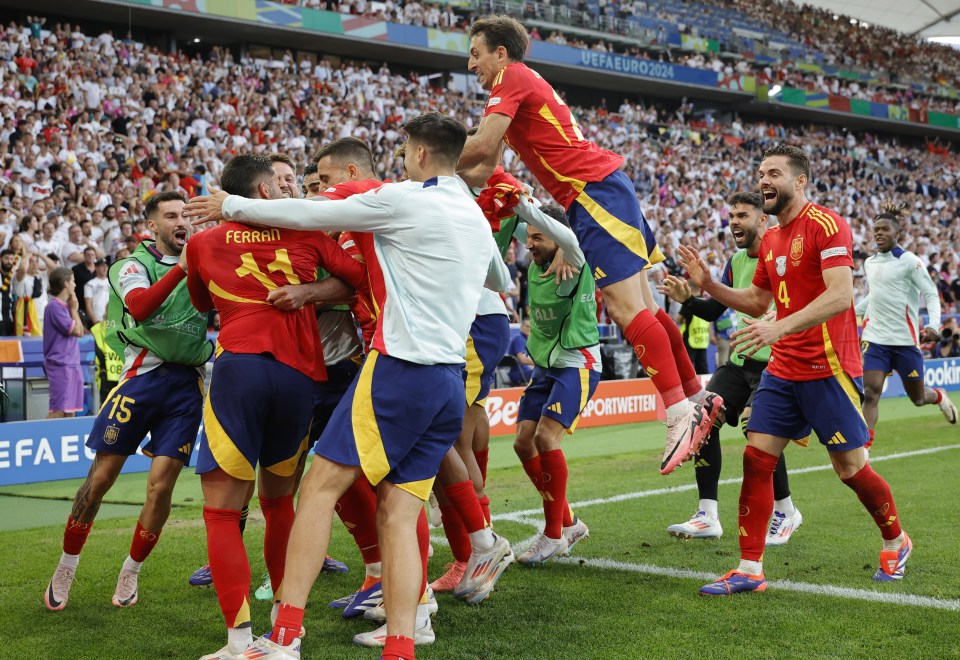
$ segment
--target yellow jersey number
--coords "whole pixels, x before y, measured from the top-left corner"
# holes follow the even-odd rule
[[[778,287],[777,300],[782,303],[785,309],[789,309],[790,305],[790,299],[787,288],[786,282],[783,280],[781,280]]]
[[[133,398],[117,394],[112,399],[112,405],[109,413],[108,418],[122,424],[128,422],[131,418],[132,414],[129,406],[134,405],[135,401]]]
[[[277,286],[268,275],[261,270],[252,253],[248,252],[241,255],[241,264],[235,271],[238,277],[243,277],[249,275],[253,277],[269,291],[276,290]],[[301,283],[300,279],[294,272],[288,253],[286,249],[276,249],[275,254],[275,260],[266,266],[269,273],[278,272],[282,273],[289,284],[297,285]]]

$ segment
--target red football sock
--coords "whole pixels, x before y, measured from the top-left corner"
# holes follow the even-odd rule
[[[271,638],[276,643],[285,646],[289,646],[295,638],[300,637],[305,610],[285,603],[280,603],[277,618],[274,624],[273,631]]]
[[[414,651],[414,639],[401,636],[388,636],[385,641],[384,648],[380,656],[381,660],[412,660],[415,658]]]
[[[681,360],[673,354],[670,339],[664,327],[649,310],[643,309],[624,330],[624,336],[634,349],[635,353],[660,394],[666,407],[682,401],[686,398],[679,374],[677,365]],[[685,359],[689,362],[689,356]]]
[[[936,395],[936,398],[934,404],[938,405],[942,402],[943,398],[943,393],[939,389],[935,389],[934,391]]]
[[[554,539],[559,539],[562,533],[563,511],[568,508],[566,501],[566,487],[568,476],[568,469],[562,450],[557,449],[541,453],[540,458],[543,474],[543,503],[545,518],[544,534],[548,537]]]
[[[567,500],[565,500],[563,510],[563,527],[569,527],[573,525],[573,515],[572,510]]]
[[[479,500],[480,505],[483,512],[484,518],[487,524],[492,526],[492,523],[490,507],[490,498],[485,494]]]
[[[663,308],[659,308],[655,317],[665,330],[669,340],[673,357],[676,361],[679,376],[684,393],[687,398],[694,396],[701,391],[703,387],[694,367],[684,344],[683,338],[678,326]]]
[[[426,590],[428,582],[427,579],[427,566],[429,558],[430,534],[430,529],[425,509],[422,509],[417,521],[417,539],[422,565],[421,584],[420,595],[422,597]]]
[[[445,534],[450,544],[451,551],[456,561],[463,562],[468,562],[472,549],[469,536],[460,518],[452,504],[446,503],[440,505],[442,516],[442,523]]]
[[[865,449],[869,449],[872,445],[874,441],[875,433],[874,429],[868,429],[868,433],[869,437],[868,442],[864,446]]]
[[[288,541],[294,520],[295,512],[293,502],[293,494],[272,499],[259,498],[261,509],[265,518],[264,555],[265,561],[271,581],[272,588],[279,598],[279,590],[283,580]]]
[[[473,452],[477,462],[481,475],[483,484],[486,485],[487,473],[487,469],[489,457],[489,448]]]
[[[377,504],[376,493],[371,487],[366,477],[361,475],[348,489],[337,502],[336,510],[341,520],[353,537],[359,549],[365,564],[381,562],[381,557],[376,526],[376,514]]]
[[[74,520],[72,516],[68,516],[68,520],[64,530],[63,545],[63,551],[68,554],[75,555],[79,555],[93,527],[93,523],[81,523]]]
[[[250,623],[249,603],[250,577],[250,568],[239,527],[240,510],[220,509],[204,506],[203,513],[206,528],[208,559],[216,593],[227,627],[234,628]]]
[[[532,458],[521,462],[523,469],[539,493],[542,474],[541,459],[539,453]]]
[[[143,562],[154,548],[158,541],[162,530],[155,532],[151,532],[145,529],[138,520],[132,541],[130,551],[130,556],[134,561]]]
[[[773,510],[773,474],[779,458],[748,445],[744,451],[743,464],[744,473],[739,503],[739,540],[742,559],[750,561],[762,561],[769,520]]]
[[[842,482],[855,491],[860,501],[871,514],[880,530],[883,539],[888,540],[896,539],[902,532],[893,495],[887,482],[867,464],[858,473]]]
[[[444,495],[460,516],[467,533],[471,533],[479,531],[486,527],[486,521],[472,482],[468,480],[442,487]]]

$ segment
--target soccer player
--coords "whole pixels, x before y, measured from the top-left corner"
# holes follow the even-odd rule
[[[59,610],[65,608],[81,552],[103,499],[115,481],[128,457],[134,453],[149,432],[150,439],[142,451],[152,458],[148,479],[146,499],[134,532],[130,552],[120,572],[112,604],[128,608],[138,601],[138,578],[142,564],[155,546],[170,512],[172,492],[183,465],[189,460],[201,421],[204,365],[214,351],[206,336],[206,317],[192,307],[183,270],[176,266],[190,234],[190,224],[181,216],[185,201],[180,193],[169,191],[156,194],[146,203],[145,216],[156,241],[143,241],[129,258],[116,262],[110,269],[111,289],[107,315],[107,344],[125,359],[120,383],[105,399],[88,437],[87,446],[97,451],[88,475],[78,492],[64,534],[62,558],[43,598],[48,609]]]
[[[372,297],[361,291],[352,306],[328,306],[323,298],[323,282],[286,286],[271,292],[269,300],[284,309],[294,309],[314,303],[324,305],[316,309],[328,379],[319,385],[310,442],[311,448],[323,432],[334,410],[347,391],[362,362],[364,347],[358,338],[354,318],[371,338],[375,321]],[[360,477],[337,502],[336,512],[358,545],[365,567],[364,582],[357,591],[331,602],[329,606],[341,609],[343,618],[362,616],[382,602],[381,557],[375,522],[376,496],[365,477]],[[315,162],[305,170],[304,185],[308,190],[308,198],[317,201],[341,199],[377,188],[383,184],[375,175],[372,153],[365,143],[349,136],[324,145],[314,156]],[[368,280],[374,282],[370,272],[376,262],[376,254],[372,248],[365,254],[361,253],[353,237],[348,233],[328,232],[333,239],[339,238],[341,246],[365,267]],[[328,556],[324,570],[333,561]],[[357,239],[364,244],[369,235]],[[375,290],[383,292],[381,283]]]
[[[708,434],[722,401],[704,391],[691,362],[676,324],[655,302],[644,270],[664,259],[641,211],[631,180],[619,169],[625,160],[584,138],[569,108],[545,79],[523,63],[529,40],[526,29],[511,16],[487,16],[472,23],[468,67],[489,95],[477,134],[469,139],[458,167],[472,177],[490,173],[499,160],[503,143],[511,148],[565,211],[603,296],[609,316],[619,326],[660,393],[667,409],[667,441],[660,470],[666,475],[694,454]]]
[[[457,598],[479,597],[472,587],[469,572],[488,551],[493,542],[489,501],[485,491],[486,469],[489,440],[489,422],[485,407],[485,402],[493,383],[496,367],[506,352],[510,336],[508,311],[503,300],[498,293],[485,288],[481,293],[480,305],[468,335],[466,349],[466,411],[460,436],[440,465],[435,492],[442,515],[441,521],[454,558],[444,574],[429,584],[435,592],[452,591]],[[500,182],[511,190],[519,189],[521,184],[498,165],[493,175],[480,189],[471,189],[491,226],[501,259],[512,240],[517,221],[516,215],[509,209],[500,214],[493,196],[489,194]]]
[[[526,347],[535,364],[533,374],[520,401],[517,417],[518,425],[514,448],[527,475],[543,498],[545,529],[518,558],[518,563],[535,566],[566,552],[589,534],[588,527],[571,513],[566,492],[568,471],[561,443],[566,434],[573,432],[579,418],[599,383],[602,369],[596,315],[595,283],[561,207],[550,206],[538,211],[525,197],[516,208],[523,222],[518,228],[518,235],[524,238],[532,259],[528,273],[531,328]],[[563,249],[563,258],[579,272],[576,278],[556,282],[554,278],[542,276],[557,256],[558,249]]]
[[[902,579],[913,544],[903,531],[890,487],[867,463],[863,448],[869,438],[861,410],[862,374],[853,304],[852,237],[848,224],[834,212],[808,201],[804,192],[809,178],[809,161],[803,149],[781,144],[766,151],[757,173],[765,213],[776,215],[780,225],[769,229],[762,239],[757,269],[749,289],[735,289],[714,281],[706,264],[695,249],[682,245],[677,252],[691,279],[722,304],[758,318],[776,301],[776,320],[744,320],[747,327],[737,330],[732,348],[749,358],[765,346],[772,346],[770,362],[761,377],[750,418],[739,507],[740,566],[699,590],[704,595],[721,595],[766,590],[762,561],[767,524],[773,509],[772,476],[781,453],[791,438],[803,438],[813,429],[828,450],[835,471],[844,484],[853,490],[879,527],[883,541],[879,568],[873,578],[878,581]]]
[[[204,660],[232,659],[252,645],[249,602],[250,568],[238,526],[251,481],[258,477],[260,506],[265,518],[264,555],[275,594],[283,580],[284,557],[294,516],[293,497],[298,467],[309,438],[316,383],[327,378],[314,310],[283,311],[267,302],[268,293],[282,285],[313,281],[319,264],[358,290],[365,286],[363,268],[328,237],[315,232],[307,233],[226,222],[194,236],[180,265],[187,267],[187,283],[194,306],[205,311],[216,307],[221,319],[218,350],[204,408],[204,429],[197,467],[204,495],[203,514],[207,532],[207,549],[214,586],[228,629],[228,643],[218,652],[204,656]],[[283,197],[279,178],[266,157],[241,154],[228,161],[221,175],[222,190],[252,198],[279,199]]]
[[[707,386],[707,390],[721,394],[725,406],[718,416],[708,442],[701,448],[695,460],[696,479],[700,498],[697,512],[686,522],[668,526],[667,533],[685,539],[696,538],[719,539],[723,532],[718,513],[718,486],[722,464],[720,429],[724,422],[737,427],[738,418],[745,418],[770,357],[770,347],[764,347],[749,357],[733,351],[728,361],[717,369]],[[757,192],[739,192],[729,196],[729,227],[739,251],[729,259],[723,272],[721,284],[738,289],[748,288],[756,271],[762,238],[767,230],[767,215],[763,213],[763,198]],[[790,493],[784,455],[781,454],[774,472],[774,510],[765,540],[766,545],[784,545],[802,522],[802,516],[793,504]],[[697,316],[710,322],[720,318],[729,308],[715,299],[705,299],[693,296],[686,281],[669,274],[658,290],[681,304],[684,316]],[[743,327],[751,317],[738,311],[737,327]]]
[[[314,198],[323,192],[324,187],[320,180],[316,163],[310,163],[304,168],[303,175],[303,182],[304,196],[308,198]]]
[[[270,639],[260,638],[249,657],[299,658],[301,629],[307,597],[320,569],[336,501],[362,473],[377,487],[378,503],[377,519],[383,559],[383,587],[387,621],[382,635],[383,658],[414,658],[415,632],[422,631],[422,642],[433,641],[428,614],[417,607],[418,594],[425,594],[425,573],[417,540],[417,527],[428,525],[422,509],[441,460],[458,436],[465,408],[462,372],[467,333],[474,317],[484,281],[501,290],[509,283],[509,273],[498,254],[487,222],[454,172],[466,135],[463,125],[436,112],[408,120],[405,165],[411,179],[337,202],[323,203],[297,200],[251,201],[223,194],[193,199],[191,210],[196,222],[238,217],[257,224],[319,229],[350,229],[372,233],[388,291],[371,350],[359,374],[315,447],[316,456],[304,479],[289,549],[281,607]],[[477,589],[490,589],[513,557],[508,544],[498,537],[477,575]]]
[[[938,340],[941,317],[941,306],[938,290],[918,257],[898,245],[902,207],[889,203],[874,221],[874,236],[878,252],[865,260],[864,267],[870,293],[856,305],[856,313],[863,318],[861,345],[863,357],[865,400],[863,410],[870,436],[869,447],[874,438],[874,430],[878,417],[879,400],[887,374],[896,369],[907,395],[916,406],[936,404],[950,424],[957,424],[957,409],[944,390],[924,387],[924,362],[917,342]],[[922,296],[925,300],[929,318],[918,338],[919,318],[919,301]]]
[[[266,300],[281,309],[290,310],[300,309],[305,303],[305,291],[313,292],[321,297],[327,289],[319,281],[303,285],[287,285],[271,290]],[[295,164],[287,155],[279,153],[271,153],[268,158],[279,180],[280,190],[284,198],[300,198],[300,190],[297,181]],[[328,346],[326,339],[321,332],[321,344],[323,348],[328,380],[318,385],[319,397],[330,388],[337,389],[339,385],[346,377],[341,368],[333,367],[332,359],[337,356],[329,351],[336,353],[339,349]],[[209,563],[194,571],[188,582],[193,586],[207,586],[213,583]],[[269,572],[262,574],[261,585],[255,592],[255,597],[259,600],[272,600],[273,594]],[[244,533],[249,512],[249,502],[252,498],[255,490],[255,480],[250,480],[248,487],[248,493],[241,514],[239,526],[242,535]],[[347,572],[348,568],[344,563],[327,556],[323,568],[323,572]],[[315,410],[315,418],[311,428],[311,446],[319,435],[319,431],[322,427],[317,416],[324,414],[322,410]],[[298,483],[303,467],[302,463],[298,468]],[[344,391],[352,378],[352,374],[343,386]],[[328,412],[323,419],[323,423],[330,417]]]

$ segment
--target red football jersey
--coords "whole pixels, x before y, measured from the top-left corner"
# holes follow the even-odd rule
[[[592,142],[584,138],[569,108],[549,84],[537,73],[522,63],[514,62],[506,66],[496,77],[485,107],[485,116],[493,113],[506,115],[513,120],[506,132],[505,140],[558,203],[567,209],[587,183],[600,181],[620,167],[624,160],[620,155],[602,149]]]
[[[187,282],[192,302],[197,309],[205,312],[215,307],[220,315],[221,330],[217,342],[228,352],[250,354],[269,353],[277,360],[316,380],[327,380],[316,317],[311,306],[290,312],[280,310],[266,301],[269,291],[284,285],[309,283],[315,280],[317,266],[322,267],[361,291],[366,285],[364,268],[323,232],[254,227],[230,221],[192,236],[187,245],[188,271]]]
[[[386,292],[382,270],[375,252],[373,234],[366,232],[342,232],[339,241],[341,246],[352,256],[359,256],[366,269],[369,291],[369,296],[358,291],[357,302],[350,306],[354,316],[361,329],[365,348],[369,350],[386,297]],[[357,194],[362,194],[376,189],[389,182],[370,179],[341,183],[324,190],[321,194],[331,200],[342,200]]]
[[[787,225],[769,228],[762,239],[759,262],[752,282],[757,286],[772,291],[776,302],[777,318],[781,319],[803,309],[827,289],[821,273],[825,269],[842,266],[853,268],[851,231],[846,221],[829,209],[808,203],[797,217]],[[852,377],[863,376],[853,299],[847,309],[823,323],[801,332],[786,336],[772,346],[772,354],[767,369],[772,375],[789,380],[815,380],[844,372]]]

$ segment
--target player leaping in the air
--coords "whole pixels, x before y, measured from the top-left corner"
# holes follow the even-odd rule
[[[656,305],[644,269],[664,259],[641,210],[631,180],[620,170],[624,157],[600,148],[583,136],[570,110],[548,82],[522,62],[530,39],[524,27],[510,16],[487,16],[472,24],[468,67],[489,95],[478,132],[468,140],[457,169],[471,180],[487,179],[499,161],[503,143],[512,148],[541,184],[566,211],[571,226],[602,293],[610,317],[619,326],[660,393],[667,410],[667,441],[660,470],[667,475],[698,450],[710,431],[723,399],[705,392],[687,354],[681,334],[672,319]]]

